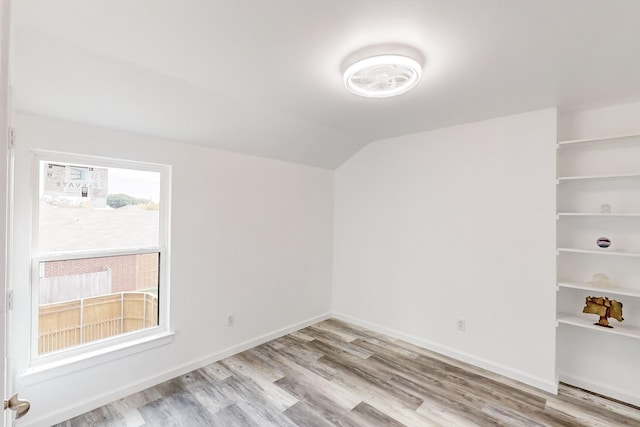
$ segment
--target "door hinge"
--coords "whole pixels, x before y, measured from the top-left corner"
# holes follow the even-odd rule
[[[10,126],[9,130],[8,147],[11,149],[15,147],[15,143],[16,133],[15,128],[11,127]]]
[[[7,311],[9,311],[13,310],[13,290],[7,290],[6,293],[6,307]]]

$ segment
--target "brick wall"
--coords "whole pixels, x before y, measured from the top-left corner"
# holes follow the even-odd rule
[[[156,288],[158,283],[158,262],[159,254],[154,253],[150,254],[142,254],[72,260],[45,262],[45,277],[50,277],[94,273],[110,269],[112,281],[112,292],[120,292],[152,288]]]
[[[136,280],[137,290],[153,288],[157,288],[159,270],[158,272],[159,254],[155,253],[150,254],[144,254],[136,255],[136,272],[137,282]]]

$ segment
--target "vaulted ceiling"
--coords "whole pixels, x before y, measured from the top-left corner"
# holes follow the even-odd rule
[[[23,111],[174,139],[202,145],[333,169],[370,141],[553,106],[563,109],[582,109],[640,100],[640,1],[634,0],[247,0],[13,0],[13,65],[16,109]],[[360,98],[344,90],[341,72],[352,53],[378,45],[412,46],[425,57],[422,81],[413,91],[394,98],[378,99]]]

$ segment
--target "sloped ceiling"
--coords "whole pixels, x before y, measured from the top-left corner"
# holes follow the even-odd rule
[[[234,151],[333,169],[370,141],[553,106],[563,109],[582,109],[640,100],[640,0],[321,0],[230,0],[13,0],[13,63],[16,109],[23,111],[179,140]],[[412,46],[426,58],[423,79],[415,90],[395,98],[365,99],[346,92],[341,81],[345,60],[357,51],[381,44]]]

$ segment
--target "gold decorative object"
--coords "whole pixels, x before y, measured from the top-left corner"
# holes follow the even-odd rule
[[[623,304],[615,300],[610,300],[606,297],[594,297],[588,296],[586,299],[586,303],[582,313],[595,314],[599,316],[598,322],[594,323],[596,325],[611,328],[613,327],[609,325],[608,318],[613,318],[620,322],[624,321],[622,310]]]

